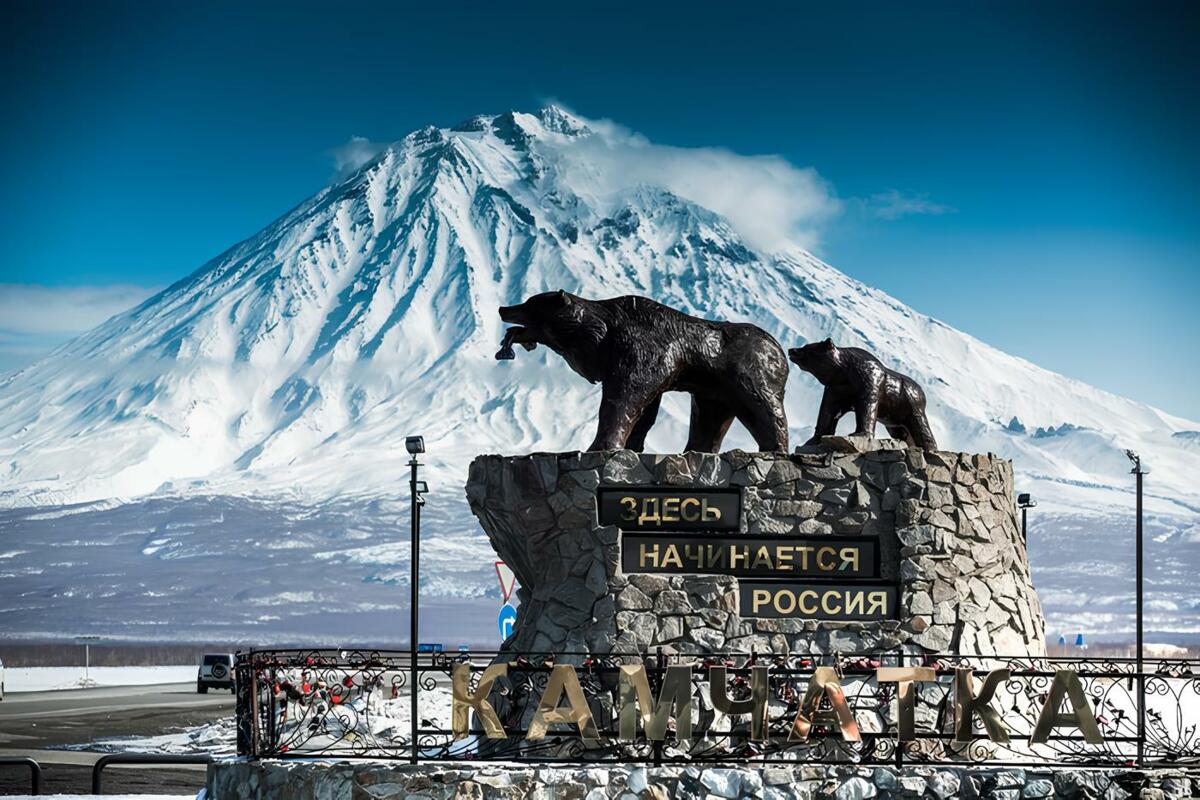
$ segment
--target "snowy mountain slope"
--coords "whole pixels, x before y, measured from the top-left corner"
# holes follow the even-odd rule
[[[1129,513],[1132,485],[1123,449],[1136,448],[1153,468],[1148,507],[1171,530],[1194,532],[1200,500],[1198,424],[1085,385],[996,350],[846,276],[794,245],[769,249],[690,197],[686,187],[621,179],[605,151],[619,145],[608,126],[592,125],[551,106],[537,113],[476,117],[452,129],[422,128],[390,146],[355,174],[329,187],[160,294],[59,349],[41,362],[0,381],[0,506],[15,510],[104,500],[103,509],[135,497],[241,496],[259,502],[307,504],[396,498],[407,479],[402,436],[422,432],[446,532],[474,530],[460,489],[468,461],[477,453],[572,449],[590,442],[599,393],[543,348],[501,364],[492,359],[503,331],[495,308],[558,287],[592,298],[638,292],[698,315],[758,323],[790,347],[830,335],[840,343],[865,347],[925,385],[938,442],[946,449],[999,453],[1014,459],[1022,488],[1035,492],[1047,512],[1097,514],[1111,524]],[[787,406],[793,444],[809,436],[820,395],[817,382],[795,370],[788,383]],[[651,450],[676,451],[686,439],[687,397],[670,394],[648,443]],[[36,535],[33,516],[22,511],[7,518],[25,541]],[[401,563],[380,551],[374,581]],[[753,446],[737,424],[726,446]]]
[[[602,135],[553,106],[540,113],[475,118],[453,130],[423,129],[396,143],[352,177],[326,190],[136,309],[111,320],[0,385],[0,485],[6,505],[57,503],[139,495],[197,480],[241,492],[292,487],[306,494],[390,492],[403,470],[394,448],[405,433],[424,431],[435,468],[450,480],[476,452],[567,448],[587,442],[597,391],[545,353],[522,354],[515,364],[496,364],[491,358],[502,332],[495,308],[552,287],[598,297],[640,292],[700,315],[757,322],[790,346],[825,336],[866,347],[927,385],[932,418],[944,447],[1009,454],[1025,472],[1050,481],[1125,487],[1124,446],[1139,448],[1155,466],[1157,492],[1182,510],[1200,507],[1200,493],[1192,481],[1200,456],[1172,435],[1200,425],[1086,386],[997,351],[841,274],[798,248],[756,253],[722,218],[658,186],[637,186],[602,197],[573,158],[587,155],[570,140]],[[814,381],[798,373],[790,380],[788,409],[795,441],[807,437],[819,395]],[[671,450],[684,439],[685,402],[669,403],[669,421],[651,436],[655,449]],[[1075,426],[1059,435],[1034,437],[1004,427],[1014,416],[1028,429]]]

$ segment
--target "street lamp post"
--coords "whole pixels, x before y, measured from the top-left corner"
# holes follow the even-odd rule
[[[423,436],[410,436],[405,438],[405,447],[410,456],[410,538],[411,556],[410,637],[410,705],[411,763],[416,764],[418,760],[418,712],[417,685],[419,626],[419,548],[421,508],[425,502],[423,496],[428,490],[425,482],[418,480],[419,463],[417,456],[425,451]]]
[[[99,641],[100,637],[95,635],[87,635],[85,636],[79,636],[75,637],[77,641],[83,641],[85,648],[85,672],[81,683],[85,687],[91,687],[90,670],[90,643]]]
[[[1022,493],[1018,495],[1017,502],[1018,506],[1021,510],[1021,530],[1023,542],[1027,544],[1027,513],[1029,508],[1037,507],[1037,503],[1029,493]]]
[[[1133,465],[1131,473],[1135,475],[1136,489],[1135,567],[1136,571],[1136,665],[1138,676],[1139,695],[1138,700],[1138,761],[1139,765],[1143,762],[1145,733],[1144,654],[1143,649],[1143,580],[1144,572],[1143,549],[1143,478],[1145,473],[1139,455],[1131,450],[1126,450],[1126,454]]]

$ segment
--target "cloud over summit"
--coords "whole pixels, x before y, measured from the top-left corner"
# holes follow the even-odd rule
[[[615,192],[644,184],[657,185],[724,216],[747,242],[760,250],[773,251],[798,245],[810,249],[818,243],[820,226],[840,212],[842,206],[831,185],[812,168],[797,167],[778,155],[747,156],[716,147],[687,148],[653,143],[647,138],[609,120],[591,120],[580,117],[595,135],[556,141],[548,147],[561,153],[560,165],[573,184],[594,184],[599,192]]]

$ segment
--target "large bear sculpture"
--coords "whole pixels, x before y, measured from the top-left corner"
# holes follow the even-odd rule
[[[588,450],[641,449],[657,415],[664,391],[685,391],[692,395],[690,427],[686,451],[717,452],[734,418],[741,420],[763,452],[787,450],[787,426],[783,402],[788,365],[783,349],[770,334],[751,324],[711,321],[694,317],[644,297],[626,296],[596,301],[557,291],[535,295],[519,305],[500,307],[500,319],[513,326],[506,331],[497,359],[513,359],[512,345],[519,344],[529,350],[542,343],[563,357],[574,372],[603,387],[597,433]]]
[[[923,390],[912,378],[887,368],[873,354],[858,348],[837,346],[828,339],[788,350],[789,358],[803,370],[810,373],[825,387],[813,437],[805,444],[814,444],[823,436],[834,435],[839,419],[851,410],[855,413],[856,427],[853,435],[873,437],[877,421],[883,423],[890,436],[926,450],[937,450],[937,445],[925,414],[926,399]]]

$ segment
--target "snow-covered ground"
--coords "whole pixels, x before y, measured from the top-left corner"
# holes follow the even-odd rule
[[[48,516],[41,509],[0,510],[0,538],[25,553],[8,559],[8,575],[0,579],[0,632],[45,639],[67,632],[132,640],[212,641],[335,647],[361,642],[400,643],[408,637],[408,512],[390,503],[341,500],[315,505],[203,496],[187,498],[156,498],[112,506],[90,506]],[[424,527],[422,621],[427,640],[442,642],[451,650],[459,644],[498,645],[496,615],[500,602],[494,567],[495,555],[472,520],[448,516],[443,497],[431,497]]]
[[[108,752],[123,752],[161,754],[210,754],[216,756],[236,756],[236,728],[235,717],[231,715],[215,721],[154,736],[138,737],[118,737],[101,739],[86,744],[65,746],[61,749]]]
[[[317,752],[323,748],[350,741],[371,742],[386,746],[391,741],[407,740],[410,730],[409,699],[406,693],[393,700],[376,693],[368,696],[360,696],[329,708],[328,712],[314,713],[313,707],[290,702],[280,738],[293,751],[307,750]],[[110,752],[185,754],[207,753],[216,756],[236,755],[236,719],[231,715],[211,722],[156,736],[111,738],[82,745],[74,745],[64,749]],[[451,693],[449,687],[438,687],[420,691],[421,718],[427,726],[448,729],[450,725]]]
[[[84,667],[10,667],[5,670],[5,692],[22,692],[64,690],[91,687],[103,687],[156,685],[195,682],[197,674],[197,666],[147,666],[143,667],[92,667],[85,672]]]
[[[203,800],[203,791],[197,795],[152,795],[140,794],[136,795],[122,794],[105,794],[105,800]],[[43,800],[49,796],[57,800],[95,800],[95,795],[59,794],[54,795],[18,795],[8,796],[8,800]]]
[[[1200,570],[1200,424],[1111,394],[1003,353],[839,272],[795,243],[764,244],[739,215],[721,216],[668,168],[625,174],[613,152],[636,151],[640,164],[660,158],[705,160],[705,152],[651,147],[605,123],[589,123],[550,106],[537,113],[476,117],[450,129],[423,128],[166,290],[0,383],[0,634],[26,636],[98,633],[148,639],[213,637],[265,641],[400,640],[407,569],[404,435],[424,434],[429,484],[423,590],[432,604],[444,602],[442,639],[490,641],[496,598],[490,548],[466,508],[462,487],[470,458],[479,453],[575,450],[591,440],[599,392],[543,347],[501,364],[492,359],[504,329],[495,309],[543,290],[565,289],[587,297],[641,294],[701,316],[757,323],[789,347],[824,338],[866,348],[924,385],[938,442],[946,449],[996,453],[1015,460],[1019,489],[1037,496],[1033,570],[1056,630],[1130,638],[1132,482],[1124,449],[1138,449],[1151,467],[1146,506],[1152,522],[1154,633],[1196,641],[1200,593],[1191,577]],[[793,443],[808,437],[819,404],[820,385],[794,370],[785,402]],[[686,438],[687,398],[667,395],[647,449],[676,452]],[[737,423],[725,445],[751,446]]]

